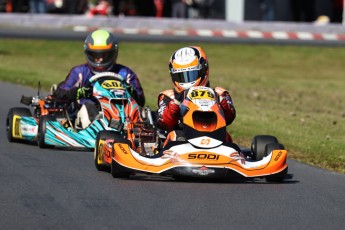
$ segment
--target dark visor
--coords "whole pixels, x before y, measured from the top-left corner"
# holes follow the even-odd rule
[[[102,63],[106,63],[110,61],[114,58],[114,51],[112,50],[108,51],[97,51],[99,52],[91,51],[86,51],[87,55],[90,60],[94,62],[96,59],[103,58]]]
[[[182,72],[173,73],[172,76],[173,81],[175,81],[179,83],[187,83],[192,82],[198,79],[199,74],[199,70],[194,70],[190,71]]]

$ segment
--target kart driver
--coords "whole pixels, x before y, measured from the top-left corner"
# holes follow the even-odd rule
[[[84,51],[87,63],[76,66],[72,68],[64,81],[58,84],[57,89],[53,92],[53,97],[60,100],[66,100],[70,102],[78,101],[78,106],[79,109],[75,123],[76,128],[84,129],[88,126],[98,113],[95,103],[92,99],[92,87],[89,82],[89,80],[94,74],[102,72],[113,72],[122,76],[130,85],[129,92],[138,104],[139,106],[143,107],[145,103],[145,98],[143,90],[139,80],[136,74],[131,69],[126,66],[116,63],[118,55],[118,42],[114,35],[104,30],[96,30],[87,36],[84,45]]]
[[[158,101],[158,116],[157,125],[161,128],[169,133],[165,144],[170,141],[183,140],[184,138],[178,127],[180,116],[180,103],[184,100],[186,91],[193,86],[205,86],[210,87],[209,76],[209,67],[206,55],[201,47],[191,46],[179,49],[172,54],[169,64],[169,69],[174,88],[174,89],[164,91],[159,94]],[[226,125],[230,125],[236,117],[236,111],[230,95],[228,91],[220,87],[215,87],[215,91],[219,98],[220,105],[225,115]],[[231,136],[228,133],[227,137],[227,141],[232,142]]]

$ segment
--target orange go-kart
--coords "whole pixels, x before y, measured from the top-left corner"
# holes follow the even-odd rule
[[[114,121],[113,124],[118,131],[120,126],[126,132],[104,131],[99,132],[96,139],[94,154],[95,167],[99,170],[109,170],[114,178],[126,178],[137,173],[141,173],[166,176],[171,176],[178,179],[185,178],[241,178],[245,179],[264,178],[269,182],[280,182],[284,180],[288,170],[288,165],[286,164],[287,152],[282,144],[278,142],[276,137],[269,135],[258,135],[253,138],[251,148],[241,148],[237,145],[227,141],[226,124],[223,113],[219,105],[217,96],[213,89],[199,86],[190,88],[185,99],[180,105],[182,117],[181,125],[182,129],[173,133],[179,136],[174,138],[163,135],[155,126],[150,111],[148,111],[148,123],[119,123]]]

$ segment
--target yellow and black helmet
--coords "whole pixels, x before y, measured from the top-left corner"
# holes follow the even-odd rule
[[[104,30],[96,30],[87,36],[85,40],[84,47],[84,51],[86,56],[87,62],[94,72],[100,72],[109,70],[113,65],[116,61],[118,54],[118,42],[114,35]]]

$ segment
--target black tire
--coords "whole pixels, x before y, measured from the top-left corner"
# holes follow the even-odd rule
[[[276,174],[270,175],[265,177],[265,179],[267,182],[278,183],[283,182],[283,181],[285,178],[288,172],[288,167],[286,168],[282,171]]]
[[[56,117],[48,114],[48,115],[41,116],[39,119],[39,124],[37,136],[37,145],[41,148],[51,148],[54,146],[45,144],[45,140],[46,126],[46,122],[51,121],[56,121]]]
[[[119,138],[118,137],[115,132],[111,131],[103,130],[98,133],[95,141],[94,156],[94,160],[95,166],[98,171],[108,171],[109,167],[109,166],[106,165],[101,163],[99,157],[99,150],[100,152],[99,144],[100,140],[108,139],[112,139],[115,140],[115,138]]]
[[[262,160],[266,155],[267,157],[265,149],[267,144],[274,143],[278,143],[278,139],[276,137],[269,135],[259,135],[254,137],[252,143],[251,148],[253,155],[252,154],[252,159],[257,161]]]
[[[113,177],[114,178],[130,178],[128,177],[132,174],[130,170],[117,163],[116,161],[112,160],[111,169],[111,174]]]
[[[287,174],[288,170],[288,168],[286,168],[286,169],[281,172],[280,172],[276,174],[265,177],[266,181],[269,182],[274,182],[279,183],[277,182],[282,182]],[[266,155],[270,154],[273,150],[283,150],[285,149],[284,145],[283,145],[279,143],[271,143],[266,145],[265,150]]]
[[[265,154],[266,156],[270,154],[273,150],[284,150],[285,148],[283,144],[279,143],[269,143],[271,144],[267,144],[265,148]]]
[[[16,142],[21,141],[21,139],[15,138],[13,135],[13,120],[15,116],[26,117],[30,117],[32,116],[31,112],[29,108],[21,107],[14,107],[16,108],[11,108],[8,113],[6,121],[6,131],[9,142]]]
[[[129,169],[119,164],[115,161],[112,158],[111,169],[111,174],[113,177],[114,178],[130,178],[128,177],[132,174],[132,170]],[[130,145],[131,143],[127,140],[123,138],[120,134],[116,133],[115,132],[114,138],[114,142],[119,142],[124,143]],[[113,157],[115,153],[113,149]]]

